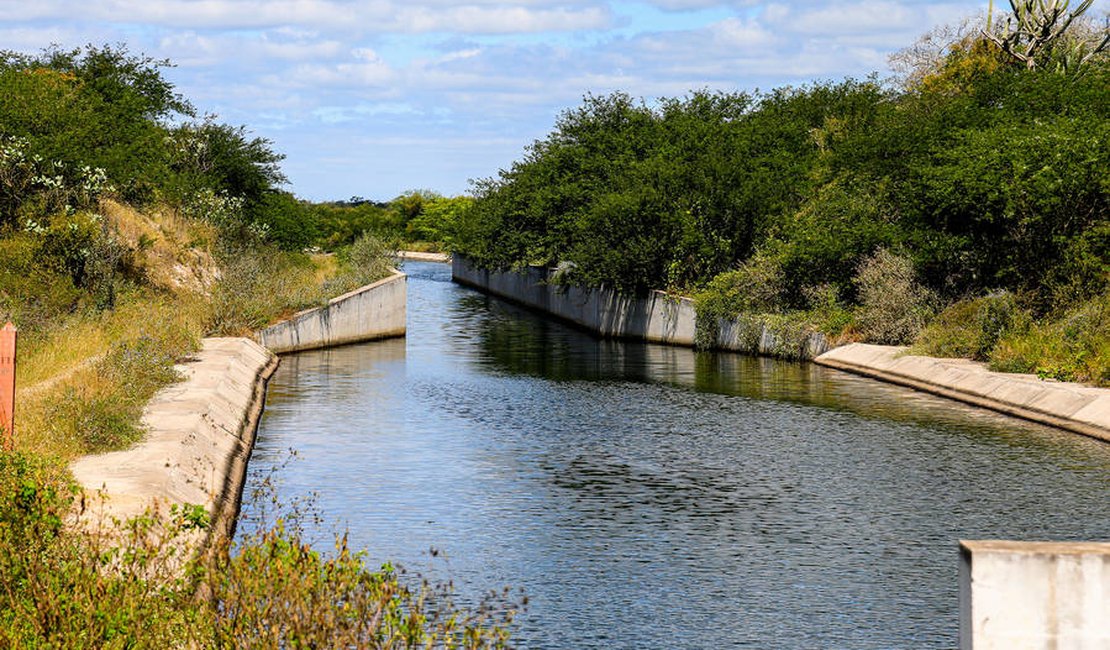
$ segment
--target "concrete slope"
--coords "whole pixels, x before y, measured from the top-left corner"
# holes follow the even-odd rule
[[[141,514],[153,504],[202,504],[212,517],[211,533],[198,542],[206,545],[214,535],[229,535],[234,529],[243,481],[265,395],[266,383],[278,364],[277,357],[253,341],[243,338],[205,338],[196,359],[177,367],[187,378],[158,392],[143,411],[142,424],[148,431],[142,442],[126,450],[82,457],[71,464],[72,473],[89,495],[102,494],[86,515],[87,519],[103,517],[124,520]]]
[[[945,359],[908,355],[904,347],[874,345],[855,343],[829,351],[815,358],[816,363],[906,386],[1091,436],[1110,442],[1110,390],[1070,383],[1042,380],[1035,376],[993,372],[980,363],[961,359]]]
[[[268,350],[280,354],[368,341],[406,335],[407,276],[395,270],[390,276],[332,299],[326,306],[303,311],[286,320],[270,326],[258,332],[258,339]]]

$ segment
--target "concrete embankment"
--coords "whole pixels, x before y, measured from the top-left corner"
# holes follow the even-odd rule
[[[258,333],[259,342],[274,353],[284,353],[335,346],[404,335],[406,331],[407,276],[395,270],[391,276],[333,299],[325,306],[300,312],[289,319],[266,328]]]
[[[154,506],[193,504],[204,506],[213,521],[209,534],[194,537],[190,542],[202,546],[234,531],[245,474],[265,396],[266,383],[279,361],[274,354],[405,335],[407,286],[405,275],[395,271],[390,277],[334,299],[323,307],[306,311],[258,333],[262,345],[245,338],[206,338],[195,358],[178,366],[185,379],[158,392],[145,408],[141,425],[148,431],[143,441],[127,450],[80,458],[71,465],[72,473],[90,497],[99,493],[84,517],[91,524],[98,518],[127,520]]]
[[[430,262],[443,263],[448,263],[452,260],[450,254],[444,253],[413,251],[397,251],[396,256],[399,260],[407,261]]]
[[[454,281],[543,312],[607,337],[636,339],[681,346],[694,346],[697,333],[697,315],[692,299],[655,291],[644,297],[624,296],[609,288],[584,288],[553,281],[555,271],[541,267],[531,267],[518,271],[498,271],[479,268],[464,256],[456,254],[451,262]],[[816,332],[779,332],[771,325],[757,320],[721,319],[708,332],[712,339],[711,348],[798,359],[809,359],[830,349],[824,336]]]
[[[89,495],[100,493],[85,516],[92,520],[100,516],[125,520],[141,514],[153,504],[196,504],[204,506],[211,516],[210,534],[196,541],[204,545],[217,536],[229,535],[234,529],[246,467],[264,401],[266,383],[278,364],[277,357],[255,342],[244,338],[206,338],[194,359],[177,367],[186,379],[160,390],[144,409],[141,425],[148,430],[143,441],[130,449],[80,458],[71,465],[72,473]]]
[[[1110,390],[1063,382],[1046,381],[1030,375],[990,372],[983,364],[961,359],[942,359],[905,354],[906,348],[855,343],[826,352],[815,359],[815,363],[906,386],[1102,439],[1110,442]]]

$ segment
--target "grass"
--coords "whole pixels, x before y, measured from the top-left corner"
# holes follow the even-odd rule
[[[964,357],[987,362],[992,370],[1017,373],[1031,373],[1047,379],[1085,383],[1096,386],[1110,386],[1110,291],[1078,304],[1058,314],[1036,319],[1020,307],[1015,296],[1003,293],[959,301],[948,307],[922,332],[911,349],[911,353],[945,357]]]
[[[1086,383],[1097,386],[1110,387],[1110,291],[1071,309],[1058,317],[1006,332],[992,350],[990,356],[990,368],[1000,371],[1034,373],[1043,378]]]
[[[118,448],[140,438],[139,417],[143,407],[157,389],[175,380],[174,364],[197,349],[199,334],[207,317],[207,306],[201,297],[193,294],[167,295],[139,290],[123,298],[117,309],[108,312],[71,316],[62,327],[33,338],[31,344],[21,349],[17,393],[17,449],[69,459],[79,455]]]

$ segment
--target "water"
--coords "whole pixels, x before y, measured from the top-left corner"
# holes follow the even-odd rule
[[[517,645],[528,648],[947,648],[958,645],[958,538],[1106,540],[1110,535],[1110,445],[821,367],[643,344],[603,341],[451,283],[447,265],[409,263],[409,338],[288,356],[272,380],[247,483],[249,488],[296,450],[298,456],[280,471],[282,500],[316,492],[326,531],[349,526],[352,545],[369,549],[372,565],[390,559],[414,570],[454,580],[471,600],[485,590],[509,585],[526,590],[531,606],[514,631]],[[246,503],[242,529],[250,529],[254,504]],[[430,558],[433,546],[447,558]]]

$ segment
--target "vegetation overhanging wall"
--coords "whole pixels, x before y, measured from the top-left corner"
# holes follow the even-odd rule
[[[499,271],[479,268],[464,255],[455,254],[452,263],[452,278],[457,282],[541,311],[590,330],[604,337],[639,339],[652,342],[693,347],[698,337],[697,316],[693,301],[688,298],[674,296],[655,290],[645,297],[625,296],[610,288],[586,288],[560,283],[554,279],[554,271],[540,267],[531,267],[518,271]],[[756,320],[720,319],[707,347],[794,359],[811,359],[828,350],[830,346],[823,334],[809,331],[778,332],[768,323]]]

